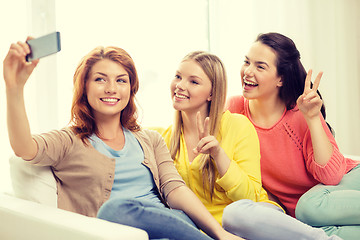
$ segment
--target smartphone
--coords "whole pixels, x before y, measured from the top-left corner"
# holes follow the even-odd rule
[[[54,32],[35,39],[28,40],[27,43],[29,45],[31,52],[26,57],[26,61],[30,62],[36,59],[38,59],[58,52],[61,50],[60,37],[60,33],[58,32]]]

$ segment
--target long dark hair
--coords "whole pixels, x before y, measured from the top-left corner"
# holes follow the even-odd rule
[[[271,33],[259,34],[257,37],[255,42],[259,42],[269,47],[275,51],[276,57],[276,64],[278,76],[280,76],[283,84],[279,92],[280,99],[283,100],[286,105],[287,110],[291,110],[296,106],[296,102],[298,98],[304,91],[305,81],[307,73],[305,69],[300,60],[300,54],[294,42],[289,38],[281,34],[273,32],[269,32]],[[326,112],[324,102],[321,108],[321,112],[325,120],[326,118]],[[327,124],[331,132],[334,134],[334,131],[328,123]],[[321,93],[317,90],[317,92],[322,100]]]

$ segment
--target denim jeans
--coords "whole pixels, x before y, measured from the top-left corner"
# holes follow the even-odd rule
[[[153,203],[149,201],[133,199],[111,198],[99,209],[98,218],[142,229],[148,233],[150,239],[163,239],[186,240],[210,240],[212,239],[200,231],[188,216],[183,211],[167,208],[166,205]]]
[[[260,240],[287,240],[291,239],[298,240],[309,240],[342,239],[334,235],[334,236],[329,237],[322,229],[309,226],[286,214],[279,208],[271,203],[261,202],[254,202],[248,199],[244,199],[232,203],[225,208],[223,214],[223,225],[224,229],[234,234],[249,240],[253,239]]]
[[[345,240],[351,240],[360,239],[360,165],[358,165],[345,175],[344,176],[338,185],[331,186],[327,185],[319,184],[315,186],[305,193],[298,201],[295,212],[298,219],[310,225],[323,228],[328,234],[335,234],[341,237]]]

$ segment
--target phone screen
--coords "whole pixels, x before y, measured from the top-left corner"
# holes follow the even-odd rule
[[[47,35],[34,39],[28,40],[27,43],[32,51],[26,57],[26,61],[30,62],[31,61],[53,54],[60,51],[61,50],[60,39],[60,33],[58,32],[54,32]]]

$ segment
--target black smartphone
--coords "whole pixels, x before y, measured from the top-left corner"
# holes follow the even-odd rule
[[[60,37],[60,33],[58,32],[54,32],[52,33],[51,33],[35,39],[28,40],[27,43],[29,45],[31,52],[26,57],[26,61],[30,62],[36,59],[38,59],[58,52],[61,50]]]

